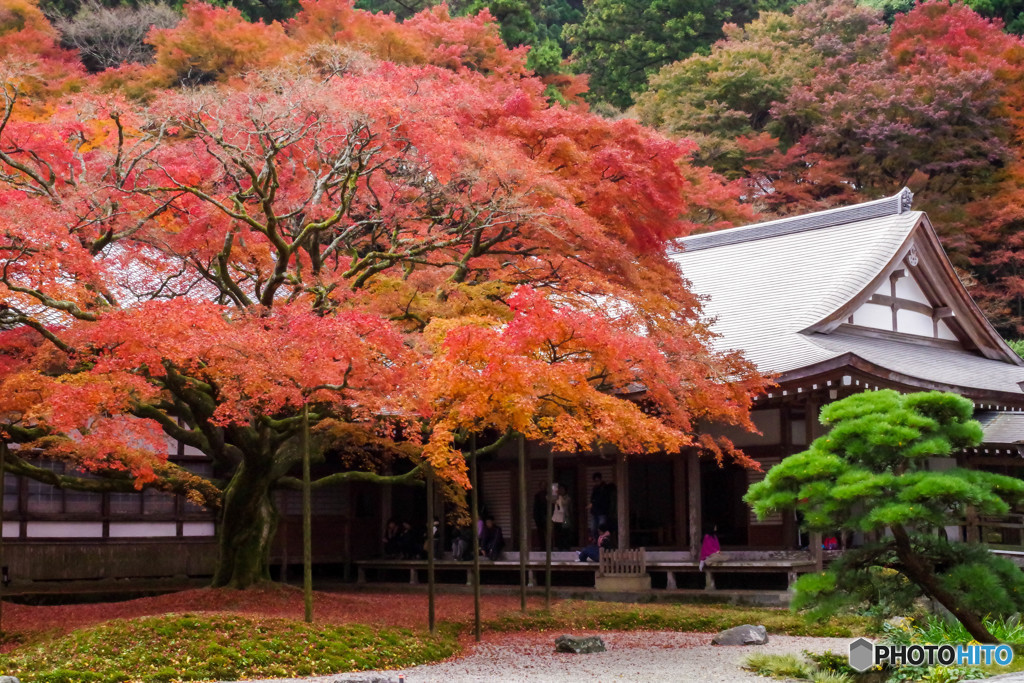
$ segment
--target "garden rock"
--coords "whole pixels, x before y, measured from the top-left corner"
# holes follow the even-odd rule
[[[751,625],[741,625],[718,633],[712,640],[712,645],[733,646],[756,645],[766,644],[768,641],[768,637],[765,627],[762,625],[755,626]]]
[[[0,683],[21,683],[17,677],[9,676],[0,676]]]
[[[1003,683],[1024,683],[1024,672],[1015,672],[996,676],[986,679],[988,681]]]
[[[906,630],[912,625],[913,621],[911,618],[904,616],[895,616],[897,617],[892,617],[886,620],[886,624],[892,627]]]
[[[555,646],[556,652],[563,652],[581,654],[597,653],[606,651],[605,645],[602,639],[597,636],[580,636],[562,635],[555,639]]]

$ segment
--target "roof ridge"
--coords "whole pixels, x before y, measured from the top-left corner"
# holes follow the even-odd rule
[[[670,248],[670,253],[676,253],[680,251],[691,252],[745,242],[787,235],[892,215],[901,215],[911,209],[913,193],[905,186],[900,192],[889,197],[844,207],[717,231],[676,239]]]

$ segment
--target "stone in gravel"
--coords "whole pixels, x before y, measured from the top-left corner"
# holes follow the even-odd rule
[[[712,645],[732,646],[755,645],[762,645],[768,643],[768,636],[765,627],[762,625],[755,626],[751,625],[741,625],[718,633],[712,640]]]
[[[586,654],[606,651],[605,645],[602,639],[597,636],[580,636],[562,635],[555,639],[555,646],[556,652],[563,652],[581,654]]]

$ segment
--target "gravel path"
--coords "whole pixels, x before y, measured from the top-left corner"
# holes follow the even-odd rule
[[[466,655],[451,660],[400,671],[370,672],[304,679],[303,683],[335,683],[362,681],[368,683],[397,682],[400,672],[408,683],[476,683],[484,681],[505,681],[554,683],[605,682],[609,681],[723,683],[754,681],[765,683],[770,680],[740,669],[740,665],[747,655],[754,652],[791,653],[799,654],[804,650],[846,652],[851,638],[820,638],[771,635],[766,646],[722,647],[710,645],[712,634],[667,632],[599,632],[609,651],[586,655],[555,653],[553,643],[558,633],[486,634],[483,643],[466,648]]]

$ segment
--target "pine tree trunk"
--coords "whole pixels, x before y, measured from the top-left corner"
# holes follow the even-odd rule
[[[271,490],[275,479],[270,459],[246,458],[239,467],[224,493],[219,532],[219,558],[212,585],[216,587],[246,588],[262,581],[270,581],[269,566],[270,546],[277,523],[277,514],[271,496]]]
[[[897,555],[901,562],[903,572],[929,596],[941,604],[957,618],[974,639],[983,644],[998,644],[999,642],[988,630],[981,617],[965,607],[955,595],[943,588],[936,574],[921,557],[913,551],[909,536],[904,528],[896,524],[892,528],[896,546]]]

